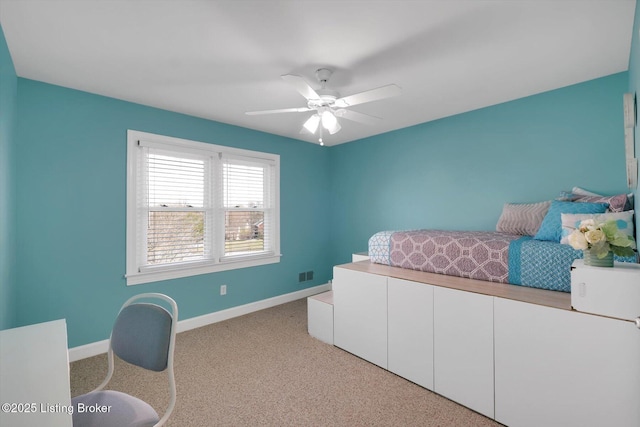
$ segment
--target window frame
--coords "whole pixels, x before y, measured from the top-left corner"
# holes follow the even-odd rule
[[[159,281],[276,263],[280,262],[280,156],[275,154],[247,150],[132,130],[127,130],[127,178],[126,227],[126,270],[125,277],[128,286]],[[212,218],[213,224],[212,236],[206,244],[212,253],[210,258],[204,260],[166,265],[150,266],[140,262],[142,255],[142,248],[146,248],[146,230],[142,229],[138,220],[139,198],[140,160],[143,151],[139,148],[139,140],[151,146],[180,154],[196,153],[209,155],[215,160],[211,162],[211,179],[217,189],[213,189],[214,204],[213,211],[217,215],[224,214],[220,201],[214,200],[220,195],[216,192],[222,188],[222,183],[214,181],[221,179],[221,164],[220,157],[225,156],[247,158],[270,164],[273,169],[270,179],[269,191],[271,196],[272,212],[271,251],[257,254],[250,254],[239,256],[225,256],[224,250],[224,219],[221,227],[219,217]]]

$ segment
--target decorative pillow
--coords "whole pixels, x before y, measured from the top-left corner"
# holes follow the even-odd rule
[[[619,212],[633,209],[634,203],[634,194],[632,193],[615,195],[613,196],[606,196],[588,191],[579,187],[573,187],[571,192],[561,192],[557,200],[563,200],[583,202],[605,202],[610,204],[609,212]],[[613,199],[611,200],[605,200],[607,199]]]
[[[608,207],[608,203],[597,203],[579,202],[581,203],[553,200],[551,205],[539,229],[534,237],[537,240],[560,242],[562,230],[561,213],[582,213],[593,214],[604,213]]]
[[[569,191],[561,191],[559,195],[555,200],[562,201],[574,201],[581,197],[583,197],[586,195],[580,195],[580,194]]]
[[[609,204],[608,212],[620,212],[631,209],[628,199],[626,194],[618,194],[620,195],[608,196],[582,196],[576,199],[575,198],[575,202],[601,203],[605,203]]]
[[[576,186],[572,188],[572,193],[579,195],[590,196],[602,196],[602,195],[595,193],[589,191],[582,188]],[[630,206],[634,206],[634,193],[632,192],[627,194],[627,196]]]
[[[541,224],[551,205],[551,201],[522,204],[505,204],[501,215],[496,226],[496,231],[506,233],[532,236],[536,234]]]
[[[580,187],[576,187],[578,186],[572,188],[572,193],[579,195],[588,196],[602,196],[602,195],[595,193],[591,192]]]
[[[592,214],[572,214],[562,213],[561,216],[562,230],[560,243],[568,244],[568,237],[573,231],[579,227],[581,221],[588,219],[593,219],[599,222],[614,220],[617,222],[618,229],[624,234],[633,238],[634,236],[634,221],[633,223],[634,210],[614,213]]]

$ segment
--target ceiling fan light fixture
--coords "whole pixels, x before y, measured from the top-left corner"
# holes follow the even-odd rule
[[[330,134],[334,134],[339,131],[341,127],[332,111],[328,110],[322,111],[322,124],[324,128],[328,130]]]
[[[341,126],[336,120],[336,123],[334,127],[330,129],[329,130],[330,134],[332,135],[336,133],[341,130]]]
[[[314,134],[318,128],[321,119],[319,115],[318,114],[314,114],[303,124],[304,128],[308,130],[310,133]]]

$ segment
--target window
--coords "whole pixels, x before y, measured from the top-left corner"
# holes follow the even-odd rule
[[[129,130],[128,136],[127,209],[127,284],[129,285],[265,264],[279,262],[279,156]]]

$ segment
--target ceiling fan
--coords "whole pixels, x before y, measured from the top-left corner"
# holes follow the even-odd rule
[[[331,70],[324,68],[316,70],[316,75],[321,87],[315,91],[302,77],[295,75],[282,75],[281,78],[291,85],[303,96],[307,99],[307,107],[291,108],[246,112],[247,115],[256,115],[316,111],[304,124],[301,133],[309,132],[314,135],[319,128],[319,142],[323,146],[322,134],[323,128],[333,135],[341,129],[338,118],[342,118],[365,124],[373,124],[382,119],[377,117],[346,109],[352,106],[395,96],[401,94],[401,88],[393,84],[343,97],[337,92],[326,88],[327,83],[332,74]]]

